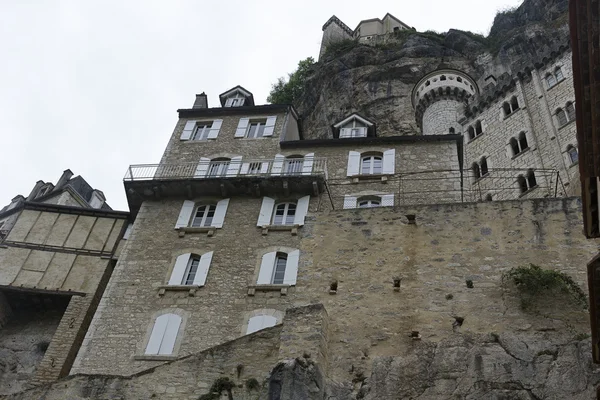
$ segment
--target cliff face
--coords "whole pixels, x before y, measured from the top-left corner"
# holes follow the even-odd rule
[[[349,42],[331,48],[314,67],[305,89],[305,94],[298,108],[302,114],[305,138],[331,138],[331,126],[353,112],[358,112],[377,123],[379,136],[410,135],[421,134],[414,117],[411,95],[414,85],[426,74],[441,68],[458,69],[472,76],[482,90],[486,86],[485,78],[490,75],[499,76],[505,73],[512,74],[533,63],[558,46],[568,43],[567,0],[527,0],[518,9],[499,14],[496,18],[488,38],[457,30],[451,30],[443,35],[430,32],[401,31],[368,45]]]

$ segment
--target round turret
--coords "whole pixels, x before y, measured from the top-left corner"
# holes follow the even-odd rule
[[[474,80],[466,74],[456,70],[444,69],[435,71],[422,78],[414,88],[412,94],[412,102],[417,123],[424,135],[433,135],[459,133],[461,127],[458,122],[461,108],[468,98],[480,92]]]

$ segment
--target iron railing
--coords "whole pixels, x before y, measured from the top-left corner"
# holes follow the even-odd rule
[[[246,177],[297,176],[326,175],[327,169],[326,159],[313,157],[299,158],[285,158],[268,159],[214,160],[203,160],[197,163],[157,164],[149,164],[131,165],[125,174],[124,181],[176,180],[181,179],[200,179]]]

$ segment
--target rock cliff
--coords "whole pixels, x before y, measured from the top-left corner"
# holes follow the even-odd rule
[[[349,41],[333,45],[314,67],[305,87],[305,93],[298,107],[303,117],[305,138],[327,138],[332,136],[330,126],[354,111],[377,122],[379,136],[408,135],[421,134],[415,120],[410,94],[418,80],[428,73],[441,68],[455,68],[467,73],[475,79],[482,90],[486,85],[485,78],[490,75],[516,74],[523,68],[532,64],[560,46],[568,46],[568,20],[566,0],[526,0],[518,9],[502,12],[497,15],[488,37],[452,29],[443,35],[432,32],[401,31],[376,40],[368,45]]]

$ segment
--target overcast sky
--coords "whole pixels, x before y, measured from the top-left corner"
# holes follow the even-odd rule
[[[177,108],[191,108],[196,94],[205,91],[211,107],[218,106],[218,94],[238,84],[253,92],[257,104],[264,103],[273,82],[295,69],[299,60],[311,56],[317,58],[324,23],[334,14],[354,30],[360,20],[384,16],[387,11],[418,31],[433,30],[441,32],[454,28],[487,34],[497,10],[521,4],[521,0],[421,0],[405,1],[306,0],[295,2],[276,0],[246,1],[166,0],[0,0],[0,178],[0,209],[19,193],[27,196],[37,180],[56,182],[67,167],[104,193],[113,209],[128,210],[121,180],[129,164],[158,163],[177,120]]]

